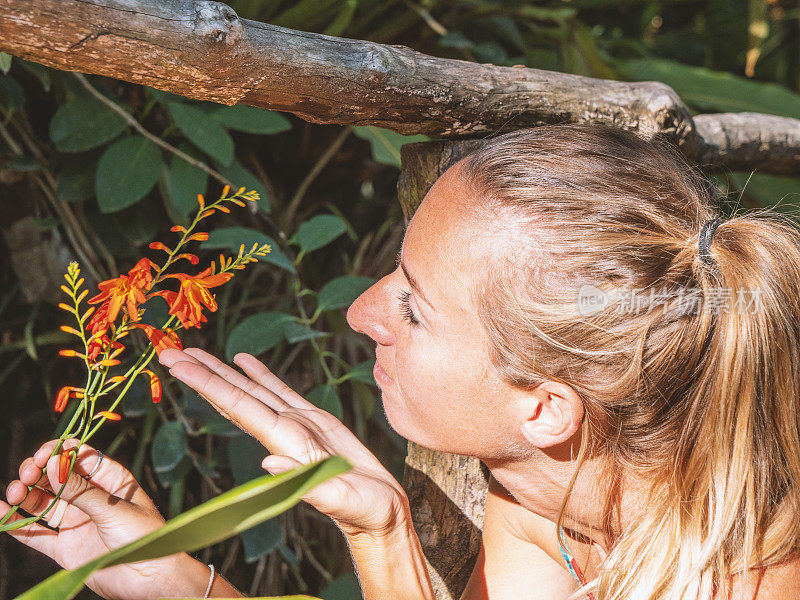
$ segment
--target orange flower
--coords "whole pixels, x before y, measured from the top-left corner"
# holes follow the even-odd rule
[[[128,275],[131,280],[131,284],[145,291],[149,290],[153,282],[153,277],[151,271],[154,267],[157,271],[159,267],[148,258],[141,258],[129,272]]]
[[[152,294],[163,296],[170,306],[169,314],[177,316],[182,325],[186,328],[193,327],[199,328],[201,323],[208,321],[202,313],[203,305],[213,312],[217,310],[218,306],[208,289],[224,284],[233,277],[233,273],[220,273],[212,275],[212,266],[195,276],[191,276],[184,274],[176,274],[166,275],[165,278],[177,278],[181,283],[178,293],[166,290]]]
[[[94,418],[105,418],[109,420],[115,421],[119,421],[122,417],[118,413],[107,411],[99,411]]]
[[[92,365],[92,369],[97,369],[101,367],[107,367],[119,365],[121,361],[117,359],[112,359],[108,358],[110,359],[105,359],[95,363]]]
[[[148,375],[150,379],[151,395],[154,403],[160,402],[162,393],[162,388],[161,383],[159,379],[156,374],[149,370],[147,368],[141,372]]]
[[[152,326],[145,324],[138,323],[131,326],[141,328],[145,333],[155,349],[157,356],[165,349],[170,348],[182,350],[183,348],[180,340],[176,333],[170,327],[163,331]]]
[[[66,386],[61,388],[57,394],[55,405],[55,411],[60,413],[65,409],[71,395],[71,393],[75,388],[71,386]]]
[[[84,390],[85,389],[71,386],[65,386],[60,389],[57,395],[54,408],[56,412],[63,412],[68,402],[72,398],[84,398]]]
[[[131,321],[139,320],[138,305],[147,301],[144,294],[152,285],[153,279],[151,271],[155,264],[147,258],[143,258],[125,275],[104,281],[98,284],[101,293],[88,300],[88,304],[96,304],[102,302],[107,304],[106,320],[110,323],[115,321],[121,307],[125,304]]]
[[[67,482],[69,469],[71,460],[71,451],[67,450],[63,450],[60,455],[59,460],[59,465],[58,480],[61,485]]]

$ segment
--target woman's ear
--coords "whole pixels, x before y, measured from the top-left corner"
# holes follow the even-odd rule
[[[569,440],[579,431],[584,417],[584,408],[583,401],[575,390],[568,385],[554,381],[546,381],[536,387],[533,391],[526,394],[522,402],[523,418],[521,425],[523,436],[534,446],[538,448],[546,448],[558,445]]]

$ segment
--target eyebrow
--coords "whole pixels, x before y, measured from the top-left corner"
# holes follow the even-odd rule
[[[434,310],[436,310],[424,294],[418,282],[410,273],[405,265],[401,260],[402,250],[396,254],[395,261],[401,268],[406,278],[409,282],[413,290]]]

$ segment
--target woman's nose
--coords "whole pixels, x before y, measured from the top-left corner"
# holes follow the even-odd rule
[[[376,283],[360,295],[350,306],[347,311],[346,319],[350,327],[355,331],[365,334],[381,345],[388,345],[392,343],[392,335],[388,325],[389,309],[387,301],[386,284],[386,277]]]

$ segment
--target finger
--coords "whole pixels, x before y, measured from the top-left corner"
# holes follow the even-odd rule
[[[13,481],[7,486],[6,493],[6,500],[12,505],[19,504],[24,499],[27,492],[27,487],[19,481]]]
[[[59,526],[64,515],[70,504],[63,500],[59,499],[53,504],[55,497],[53,493],[39,488],[33,488],[29,491],[24,488],[25,495],[19,504],[20,508],[31,515],[40,516],[45,510],[49,510],[45,516],[48,526],[55,528]],[[19,487],[24,487],[20,482],[13,482],[19,484]]]
[[[50,440],[42,445],[33,456],[33,461],[38,467],[43,468],[52,454],[55,448],[60,440]]]
[[[242,389],[249,394],[261,401],[274,410],[283,410],[288,407],[287,403],[279,396],[250,378],[243,375],[219,359],[199,348],[188,348],[183,351],[196,359],[218,375],[233,385]]]
[[[47,528],[37,523],[36,523],[16,529],[7,531],[8,534],[28,546],[52,558],[57,540],[58,532]],[[4,514],[12,507],[0,500],[0,510]],[[7,522],[15,522],[26,518],[18,514],[14,514]]]
[[[301,408],[305,409],[314,408],[314,405],[293,390],[288,385],[275,375],[260,361],[252,355],[245,353],[237,353],[233,359],[234,363],[241,367],[250,378],[279,397],[287,404],[296,408]]]
[[[75,463],[73,472],[83,478],[88,477],[91,472],[90,484],[104,491],[108,494],[125,500],[143,508],[154,508],[153,502],[140,486],[131,473],[121,464],[104,454],[99,466],[96,470],[100,457],[98,450],[87,444],[83,444],[80,448]],[[67,450],[77,448],[78,440],[68,439],[61,448]]]
[[[41,471],[42,469],[35,464],[33,457],[29,457],[22,462],[19,469],[19,480],[26,485],[34,485],[41,479]]]
[[[170,348],[164,350],[157,356],[160,363],[170,369],[176,362],[184,361],[193,362],[201,362],[194,357],[184,352],[186,351]]]
[[[261,465],[265,470],[274,475],[280,474],[301,466],[304,464],[290,457],[273,454],[270,454],[262,460]]]
[[[225,416],[233,421],[246,431],[258,437],[263,437],[265,426],[269,431],[275,426],[278,417],[276,412],[237,386],[233,385],[210,370],[205,366],[194,362],[180,361],[173,364],[170,373],[194,389],[210,402],[213,406]]]

